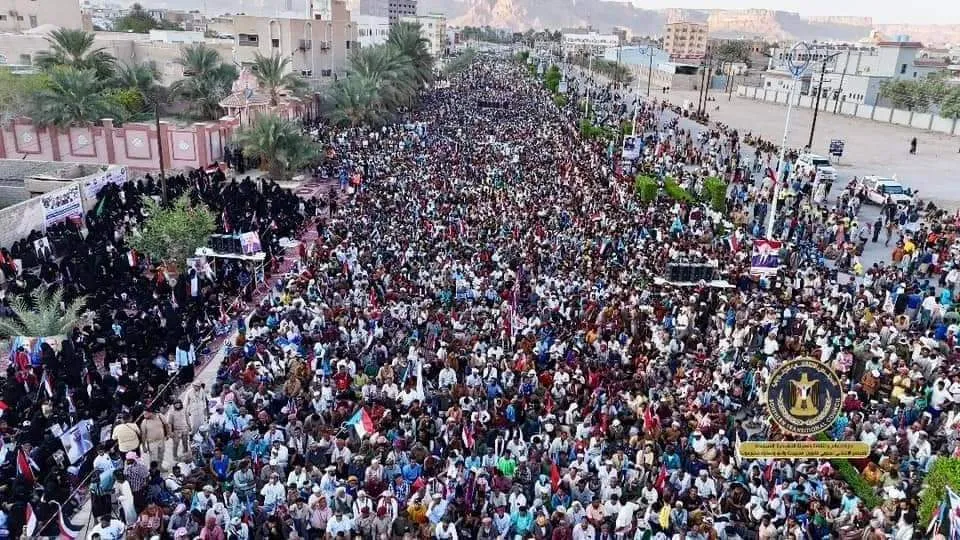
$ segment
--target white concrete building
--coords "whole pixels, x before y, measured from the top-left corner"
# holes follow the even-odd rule
[[[429,48],[431,53],[435,58],[439,58],[445,55],[447,47],[446,44],[447,33],[446,16],[442,14],[431,13],[431,14],[401,17],[399,21],[411,23],[419,24],[421,29],[421,35],[430,42]]]
[[[356,25],[358,40],[361,48],[369,47],[386,43],[389,36],[389,18],[385,16],[361,15],[353,15],[352,19]]]
[[[5,0],[0,9],[0,32],[22,32],[43,25],[52,25],[63,28],[78,29],[83,28],[83,18],[81,13],[80,2],[76,0]]]

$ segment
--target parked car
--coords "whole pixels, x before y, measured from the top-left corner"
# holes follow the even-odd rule
[[[808,153],[799,155],[797,162],[797,167],[800,173],[805,176],[809,175],[811,171],[816,171],[820,180],[832,182],[837,179],[837,173],[835,169],[828,158],[819,155]]]
[[[911,189],[907,188],[897,181],[891,178],[876,176],[866,176],[861,180],[866,190],[867,201],[872,203],[881,205],[885,203],[889,196],[897,205],[908,205],[914,201],[914,196]]]

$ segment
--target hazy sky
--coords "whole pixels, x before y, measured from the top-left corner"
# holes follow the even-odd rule
[[[888,24],[906,23],[925,24],[960,24],[960,2],[953,0],[848,0],[844,1],[828,0],[778,0],[774,1],[746,0],[632,0],[636,6],[649,9],[676,8],[746,9],[759,8],[798,12],[804,15],[871,16],[875,23]],[[613,0],[627,2],[631,0]]]

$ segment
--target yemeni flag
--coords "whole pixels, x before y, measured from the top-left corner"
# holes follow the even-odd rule
[[[65,519],[60,504],[54,501],[58,508],[57,514],[59,530],[59,540],[74,540],[79,537],[80,531],[75,529],[71,523]]]
[[[773,186],[777,184],[777,177],[776,173],[772,168],[768,167],[767,166],[765,175],[768,178],[773,182]]]
[[[374,309],[378,309],[378,298],[374,287],[371,287],[369,293],[369,305]]]
[[[346,422],[346,426],[352,426],[355,430],[359,438],[362,438],[366,435],[371,435],[374,431],[374,427],[372,419],[366,411],[362,407]]]
[[[9,405],[5,402],[1,400],[0,401],[0,417],[2,417],[5,412],[9,407]]]
[[[668,474],[666,466],[662,463],[660,469],[654,483],[654,487],[658,492],[662,492],[666,482]]]
[[[33,469],[40,470],[33,461],[22,448],[18,450],[16,464],[18,476],[22,478],[27,483],[31,485],[36,484],[36,477]]]
[[[558,489],[561,479],[559,468],[556,463],[552,463],[550,469],[550,477],[551,485],[554,492]]]
[[[50,398],[54,398],[54,389],[51,381],[46,370],[44,371],[41,382],[44,389]]]
[[[466,426],[463,430],[462,436],[464,444],[467,449],[473,449],[475,442],[472,426]]]
[[[24,519],[25,527],[25,536],[29,538],[34,535],[38,524],[37,518],[30,503],[27,503],[25,509],[25,515]]]

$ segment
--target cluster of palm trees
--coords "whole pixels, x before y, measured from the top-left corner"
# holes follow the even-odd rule
[[[434,60],[428,49],[428,41],[421,36],[419,24],[401,23],[391,27],[387,43],[380,45],[359,49],[350,57],[347,76],[334,82],[326,96],[326,116],[332,125],[354,127],[362,125],[377,126],[392,120],[400,110],[413,103],[421,89],[434,80]]]
[[[105,117],[111,117],[119,123],[144,120],[159,114],[161,110],[175,103],[183,104],[182,111],[195,120],[217,119],[222,113],[219,102],[228,95],[239,73],[233,64],[224,61],[216,50],[202,43],[184,46],[176,60],[183,70],[185,77],[168,87],[160,85],[160,74],[154,62],[122,63],[102,48],[95,47],[93,34],[80,30],[60,29],[52,32],[47,39],[51,48],[36,55],[36,65],[41,69],[42,89],[30,96],[28,109],[35,121],[42,125],[68,126],[73,125],[89,125]],[[286,73],[290,60],[277,55],[263,56],[257,54],[252,70],[275,106],[282,92],[294,94],[301,92],[307,85],[297,75]]]

